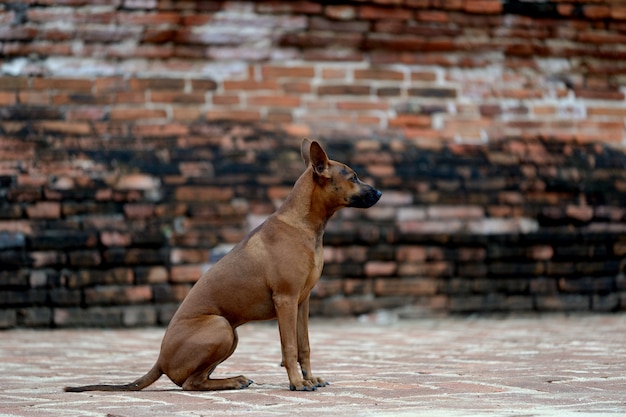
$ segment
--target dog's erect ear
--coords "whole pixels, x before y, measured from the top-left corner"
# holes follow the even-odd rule
[[[306,167],[308,167],[310,163],[310,152],[311,140],[307,138],[304,138],[301,145],[301,155],[305,164]]]
[[[331,177],[329,170],[329,161],[327,156],[325,152],[319,143],[315,141],[313,141],[310,146],[310,150],[309,152],[311,164],[315,173],[319,176],[327,178]]]

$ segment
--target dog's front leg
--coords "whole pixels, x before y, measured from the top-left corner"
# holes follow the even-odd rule
[[[304,391],[311,391],[317,389],[311,381],[303,379],[298,372],[298,342],[297,331],[298,311],[297,298],[289,295],[275,295],[273,299],[278,321],[281,344],[282,356],[282,362],[286,369],[288,376],[291,390]]]
[[[322,387],[329,384],[324,379],[313,376],[310,363],[310,348],[308,330],[309,306],[309,296],[298,307],[297,337],[298,345],[298,359],[304,379],[310,381],[316,387]]]

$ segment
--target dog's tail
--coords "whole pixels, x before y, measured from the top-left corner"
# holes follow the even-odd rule
[[[148,373],[131,383],[118,385],[109,385],[103,384],[72,387],[65,387],[63,391],[67,392],[103,391],[137,391],[145,388],[153,383],[160,378],[160,376],[164,373],[158,364],[155,364],[151,370]]]

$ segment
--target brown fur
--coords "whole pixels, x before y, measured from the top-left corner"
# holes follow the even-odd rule
[[[211,379],[210,375],[216,367],[234,352],[238,341],[236,328],[249,321],[278,319],[283,361],[292,390],[313,390],[327,384],[324,379],[313,375],[310,364],[308,332],[309,298],[311,290],[319,280],[323,265],[322,237],[325,225],[331,216],[342,207],[370,207],[379,200],[381,193],[358,179],[352,170],[344,164],[329,160],[319,143],[306,139],[302,142],[301,153],[307,168],[297,181],[283,205],[261,225],[249,234],[199,279],[182,303],[172,319],[163,339],[160,354],[153,368],[144,376],[131,383],[122,385],[93,385],[78,387],[67,387],[65,391],[76,392],[97,390],[120,391],[140,390],[152,384],[163,374],[185,390],[217,390],[245,388],[253,382],[243,376],[224,379]],[[297,370],[300,363],[301,375]]]

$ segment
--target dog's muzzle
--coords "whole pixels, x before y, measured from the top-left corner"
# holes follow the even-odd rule
[[[348,207],[361,208],[368,208],[374,205],[379,200],[382,195],[382,193],[370,186],[368,186],[363,189],[361,193],[352,196],[348,205]]]

